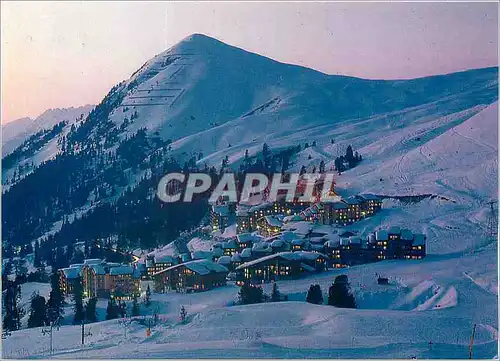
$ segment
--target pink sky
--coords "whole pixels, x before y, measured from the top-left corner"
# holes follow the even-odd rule
[[[147,60],[192,33],[204,33],[236,46],[285,62],[303,65],[328,73],[380,79],[410,78],[476,68],[498,65],[498,3],[238,3],[216,2],[205,3],[183,2],[168,3],[102,2],[5,2],[1,2],[2,43],[2,123],[26,116],[35,117],[48,108],[67,107],[99,102],[112,86],[128,77]]]

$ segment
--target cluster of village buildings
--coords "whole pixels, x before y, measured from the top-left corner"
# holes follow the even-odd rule
[[[426,254],[426,236],[395,226],[385,229],[381,229],[362,237],[350,232],[339,233],[329,225],[336,224],[343,225],[358,221],[380,210],[382,202],[378,197],[371,195],[362,195],[333,202],[317,202],[313,203],[285,202],[263,203],[252,206],[229,204],[213,204],[211,215],[212,228],[222,229],[227,226],[234,215],[237,223],[237,233],[213,244],[210,250],[194,252],[177,256],[151,254],[145,257],[144,262],[135,262],[129,265],[105,262],[99,259],[88,259],[81,263],[60,270],[61,288],[66,295],[72,293],[72,282],[78,278],[82,281],[85,297],[115,297],[119,299],[128,299],[141,292],[141,284],[145,281],[150,282],[154,292],[167,292],[173,290],[182,292],[201,291],[225,285],[229,279],[239,285],[245,282],[259,283],[285,279],[292,279],[333,268],[340,268],[388,259],[422,259]]]
[[[264,236],[271,236],[279,233],[283,222],[290,221],[305,221],[328,225],[336,224],[345,226],[361,220],[374,214],[381,209],[382,201],[379,197],[371,194],[363,194],[343,199],[335,196],[335,201],[308,202],[296,200],[292,202],[286,202],[282,199],[274,202],[259,202],[255,205],[242,203],[238,204],[226,202],[221,202],[211,206],[210,216],[212,231],[222,231],[236,220],[236,233],[242,233],[258,231]]]

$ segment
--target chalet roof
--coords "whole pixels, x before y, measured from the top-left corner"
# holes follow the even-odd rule
[[[364,199],[367,200],[381,201],[381,199],[377,196],[373,194],[361,194],[358,196]]]
[[[349,239],[349,243],[352,244],[359,244],[363,243],[361,241],[361,237],[357,236],[351,236]]]
[[[414,235],[413,245],[420,246],[418,245],[422,246],[425,245],[425,241],[426,237],[424,234],[416,233]]]
[[[170,255],[160,255],[162,256],[155,257],[155,262],[158,263],[169,263],[176,264],[177,262],[177,258]]]
[[[227,268],[220,264],[216,263],[212,261],[203,259],[204,260],[195,260],[187,262],[172,266],[153,274],[154,277],[165,272],[181,267],[185,267],[196,273],[200,275],[204,275],[208,274],[212,272],[219,273],[227,273],[229,272]],[[224,257],[229,257],[228,255]]]
[[[266,242],[257,242],[259,243],[254,243],[252,247],[252,250],[266,250],[266,249],[270,248],[270,244]]]
[[[250,258],[252,255],[252,250],[250,248],[246,248],[241,251],[241,258]]]
[[[334,240],[329,240],[324,243],[325,246],[330,248],[334,248],[339,246],[340,244],[340,240],[338,239]]]
[[[349,197],[349,198],[342,200],[348,205],[356,205],[360,204],[360,201],[354,197]]]
[[[261,240],[262,238],[262,237],[255,235],[251,233],[243,233],[237,235],[237,242],[240,243],[257,242]]]
[[[71,268],[79,268],[79,269],[83,268],[84,264],[72,264],[68,267]]]
[[[90,266],[96,275],[102,275],[106,274],[106,272],[104,266],[100,264],[96,264],[94,265],[90,265]]]
[[[272,241],[271,243],[271,247],[275,248],[279,248],[283,246],[284,242],[283,240],[279,239]]]
[[[75,279],[79,277],[80,275],[80,269],[76,267],[70,267],[68,268],[64,268],[59,270],[62,271],[67,279]]]
[[[388,234],[393,235],[399,235],[401,231],[400,227],[398,226],[391,226],[388,230]]]
[[[112,267],[109,272],[110,275],[132,275],[134,271],[134,269],[130,266],[123,265],[116,267]]]
[[[213,212],[219,215],[220,216],[228,216],[229,214],[229,207],[226,205],[213,205],[212,208]]]
[[[264,216],[266,223],[270,225],[270,226],[277,227],[281,227],[282,223],[282,222],[277,219],[276,217],[270,216]]]
[[[241,262],[241,258],[239,253],[235,253],[231,258],[231,262]]]
[[[96,259],[85,259],[84,261],[84,265],[92,265],[101,264],[103,261],[100,259],[94,258]]]
[[[347,209],[347,205],[345,203],[339,202],[333,202],[333,208],[336,209]]]
[[[305,244],[305,240],[303,239],[296,239],[291,242],[294,245],[298,245],[300,246]]]
[[[301,259],[306,260],[315,260],[321,257],[326,258],[327,258],[327,256],[321,253],[317,252],[302,251],[298,251],[293,253],[298,254]]]
[[[287,223],[290,222],[296,222],[305,220],[303,218],[303,217],[298,214],[295,215],[287,216],[283,218],[283,222]]]
[[[351,237],[357,235],[354,233],[349,231],[345,231],[347,232],[344,232],[338,235],[340,236],[338,237],[345,238]]]
[[[223,256],[218,259],[217,263],[227,265],[231,263],[231,256]]]
[[[222,248],[214,248],[212,252],[213,256],[215,257],[219,257],[223,256],[223,252]]]
[[[376,232],[376,240],[379,241],[387,241],[388,239],[388,231],[386,230],[380,230]]]
[[[409,241],[413,240],[413,234],[411,230],[407,229],[403,229],[402,231],[401,229],[401,239],[404,240]]]
[[[316,269],[315,268],[304,263],[300,263],[301,268],[308,272],[316,272]]]
[[[209,259],[211,260],[213,256],[213,253],[210,251],[196,250],[198,251],[191,252],[191,256],[193,260],[198,259]]]
[[[222,243],[222,248],[225,249],[232,249],[237,248],[236,242],[234,240],[230,239],[229,241]]]
[[[293,252],[283,252],[279,253],[273,254],[266,256],[244,263],[236,268],[236,270],[243,269],[272,259],[279,258],[281,258],[287,260],[299,260],[300,256]]]
[[[280,238],[284,241],[291,241],[298,238],[297,234],[293,233],[295,232],[287,231],[286,231],[281,233]]]

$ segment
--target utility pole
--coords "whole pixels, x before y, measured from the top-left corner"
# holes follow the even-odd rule
[[[494,205],[495,203],[496,205],[497,201],[491,201],[487,203],[490,207],[490,213],[488,214],[487,223],[487,237],[490,238],[496,238],[497,234],[497,218]]]
[[[90,331],[90,329],[86,334],[84,329],[85,323],[84,319],[83,321],[82,319],[81,336],[81,342],[83,347],[85,339],[86,336],[90,336],[92,335]]]
[[[45,335],[49,334],[50,340],[50,355],[54,354],[53,353],[53,332],[54,326],[58,331],[59,329],[59,322],[60,318],[55,319],[57,320],[52,321],[49,328],[42,328],[41,332],[42,332],[43,335]]]
[[[470,340],[469,351],[469,359],[472,359],[472,355],[474,340],[475,332],[476,328],[476,324],[474,324],[473,329]]]

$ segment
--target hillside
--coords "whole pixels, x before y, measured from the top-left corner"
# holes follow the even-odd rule
[[[197,225],[206,208],[198,208],[200,213],[187,220],[176,218],[180,212],[163,209],[153,196],[160,177],[171,169],[192,169],[214,166],[218,169],[225,156],[235,168],[248,148],[250,156],[257,155],[266,141],[273,151],[314,141],[318,144],[301,151],[288,169],[316,165],[323,159],[329,166],[348,144],[361,151],[366,160],[358,170],[390,167],[395,158],[424,147],[428,142],[463,122],[497,99],[497,67],[411,80],[377,81],[325,74],[305,68],[281,63],[228,45],[197,33],[151,59],[127,80],[117,85],[89,115],[73,127],[65,126],[57,146],[41,148],[32,158],[44,161],[34,163],[27,176],[5,188],[3,207],[16,210],[3,219],[3,236],[8,243],[19,244],[55,233],[56,242],[71,243],[73,239],[118,238],[131,247],[169,243],[181,230]],[[394,190],[401,195],[411,191],[401,185]],[[138,234],[145,233],[149,243],[138,240]],[[141,201],[131,214],[127,209]]]
[[[427,257],[422,260],[391,260],[330,271],[292,281],[278,281],[280,291],[289,296],[289,302],[233,306],[239,288],[233,284],[197,294],[153,294],[151,309],[141,308],[142,315],[160,313],[160,324],[152,328],[152,337],[146,337],[144,321],[134,320],[126,330],[116,319],[87,325],[92,334],[82,348],[80,339],[81,327],[69,325],[72,315],[65,315],[65,324],[56,334],[55,358],[201,358],[206,357],[229,358],[268,357],[291,358],[466,358],[473,324],[477,325],[473,358],[492,358],[498,355],[498,241],[486,232],[490,209],[487,202],[498,199],[498,69],[491,68],[405,81],[377,81],[330,75],[268,59],[199,35],[192,36],[146,63],[130,79],[115,86],[91,114],[66,133],[55,158],[41,165],[4,194],[3,240],[16,245],[41,236],[50,247],[98,237],[110,239],[129,247],[158,248],[158,254],[172,254],[174,246],[166,245],[182,231],[197,226],[207,210],[206,204],[163,205],[154,198],[159,177],[168,171],[210,166],[219,167],[224,156],[237,168],[247,149],[250,155],[259,155],[265,141],[273,152],[300,144],[301,150],[294,155],[288,170],[297,171],[304,165],[309,172],[323,160],[328,170],[350,143],[364,158],[357,166],[335,176],[337,190],[343,197],[367,191],[384,197],[383,208],[378,214],[344,228],[365,235],[382,226],[397,225],[427,234]],[[324,297],[336,274],[347,274],[360,309],[354,310],[304,303],[309,284],[320,284]],[[48,357],[48,337],[40,337],[40,329],[17,330],[3,342],[2,356],[9,358]],[[196,237],[187,244],[190,251],[210,246]],[[186,324],[179,323],[179,307],[184,304],[189,315]],[[377,274],[391,279],[387,287],[376,283]],[[105,299],[98,304],[100,320],[104,320]],[[419,196],[410,203],[401,196]],[[268,294],[272,285],[263,286]]]

